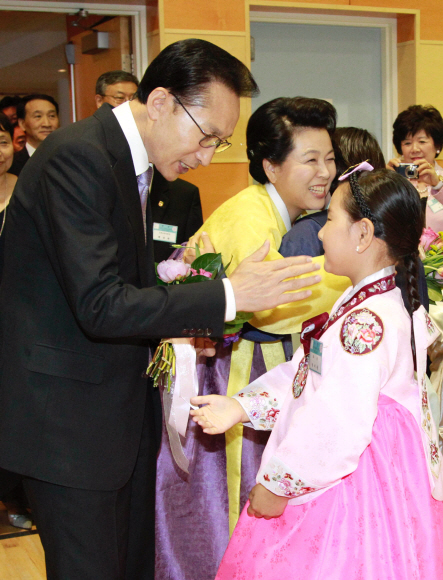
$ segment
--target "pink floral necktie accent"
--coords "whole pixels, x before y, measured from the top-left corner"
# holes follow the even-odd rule
[[[146,211],[148,196],[153,174],[153,167],[151,164],[145,172],[137,176],[138,187],[141,205],[142,211],[143,222],[144,230],[145,244],[147,242],[146,221]]]

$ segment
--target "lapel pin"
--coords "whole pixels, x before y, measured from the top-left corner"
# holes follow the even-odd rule
[[[159,201],[158,205],[159,207],[163,207],[164,203],[163,201]]]

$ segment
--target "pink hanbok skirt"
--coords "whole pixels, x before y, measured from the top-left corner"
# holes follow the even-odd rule
[[[221,563],[216,580],[274,580],[279,579],[304,580],[443,580],[443,503],[432,498],[420,431],[415,420],[408,410],[388,397],[381,395],[371,443],[361,456],[357,470],[318,498],[300,506],[288,506],[280,518],[268,520],[249,517],[244,509]]]

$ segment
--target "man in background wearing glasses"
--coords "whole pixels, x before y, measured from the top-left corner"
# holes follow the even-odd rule
[[[201,165],[208,166],[216,150],[225,149],[239,117],[240,98],[254,94],[258,88],[248,69],[230,54],[207,41],[189,39],[167,46],[149,66],[133,99],[114,109],[105,103],[92,116],[52,134],[44,141],[23,169],[10,202],[5,227],[5,260],[0,295],[0,467],[22,474],[45,551],[47,574],[49,580],[152,580],[154,575],[154,506],[156,447],[151,385],[142,376],[149,360],[149,339],[181,336],[193,338],[221,337],[225,320],[232,320],[237,310],[254,312],[308,297],[309,290],[286,294],[318,282],[317,275],[297,280],[292,277],[316,270],[306,257],[264,262],[269,243],[241,263],[229,279],[169,287],[157,286],[154,268],[151,215],[147,200],[153,164],[169,182]]]

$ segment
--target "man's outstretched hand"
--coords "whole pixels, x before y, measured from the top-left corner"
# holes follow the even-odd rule
[[[295,277],[318,270],[321,266],[312,262],[312,258],[305,256],[300,256],[269,261],[263,261],[270,250],[270,244],[267,240],[260,249],[243,260],[229,277],[234,291],[237,311],[254,312],[271,309],[279,305],[305,299],[311,295],[312,291],[302,289],[317,283],[321,280],[321,276],[315,275],[300,279]]]

